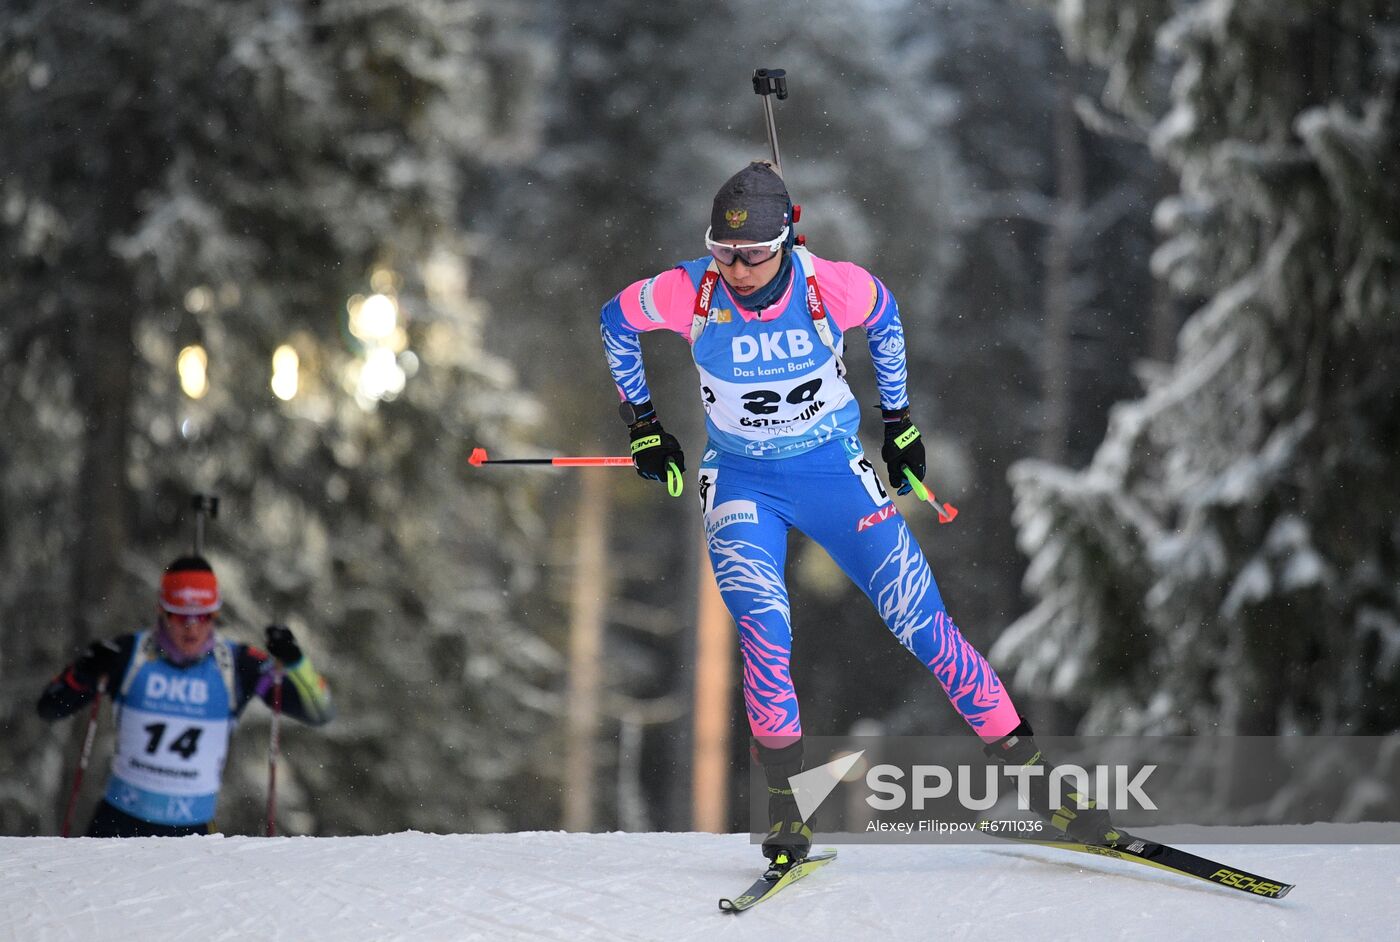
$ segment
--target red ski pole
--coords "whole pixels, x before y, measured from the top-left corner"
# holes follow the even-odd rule
[[[478,447],[472,450],[468,463],[477,467],[487,464],[530,465],[549,465],[559,467],[633,467],[632,458],[625,456],[585,456],[538,458],[490,459],[485,449]]]
[[[274,669],[272,709],[269,744],[269,767],[268,790],[266,810],[266,836],[276,836],[276,778],[277,764],[280,742],[280,719],[282,708],[282,693],[283,675],[280,663]]]
[[[102,698],[106,690],[107,680],[105,675],[99,679],[95,697],[90,711],[83,744],[81,750],[61,829],[61,837],[69,838],[73,816],[86,769],[88,765],[94,741]]]
[[[904,473],[918,499],[928,502],[937,511],[939,522],[943,524],[950,523],[958,514],[958,509],[946,501],[940,504],[933,495],[909,469],[905,468]]]
[[[538,465],[560,467],[635,467],[632,458],[625,456],[579,456],[544,458],[489,459],[485,449],[478,447],[473,449],[468,459],[468,463],[475,467],[491,464],[496,465]],[[680,496],[683,490],[683,475],[673,461],[668,468],[667,484],[669,493],[674,497]]]

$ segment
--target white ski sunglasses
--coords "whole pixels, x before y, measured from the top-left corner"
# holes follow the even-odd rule
[[[776,238],[767,242],[732,245],[711,240],[712,227],[707,228],[705,239],[706,248],[715,260],[724,266],[733,265],[736,261],[741,259],[750,267],[758,265],[770,260],[776,255],[788,238],[790,227],[785,226]]]

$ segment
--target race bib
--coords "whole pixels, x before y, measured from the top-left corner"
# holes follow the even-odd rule
[[[230,720],[186,718],[127,707],[122,710],[118,731],[117,747],[112,764],[112,772],[124,781],[139,788],[168,795],[189,796],[218,793],[230,732]]]
[[[822,422],[825,417],[851,401],[850,387],[837,373],[834,359],[829,358],[817,368],[795,377],[773,376],[739,382],[726,381],[700,367],[702,397],[710,422],[721,432],[752,440],[761,440],[801,436]]]

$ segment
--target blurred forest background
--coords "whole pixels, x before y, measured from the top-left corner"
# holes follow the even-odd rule
[[[32,707],[44,682],[89,641],[150,623],[160,568],[190,545],[190,492],[222,495],[206,548],[226,590],[225,632],[255,642],[269,621],[289,623],[333,686],[340,717],[321,731],[284,726],[279,802],[286,831],[319,834],[554,828],[688,829],[692,824],[692,702],[701,565],[695,505],[629,473],[471,468],[467,455],[620,454],[626,441],[597,334],[598,307],[624,285],[700,254],[710,198],[726,176],[767,151],[753,68],[785,67],[792,97],[775,105],[787,179],[816,254],[863,263],[891,287],[904,314],[914,415],[931,442],[930,484],[962,511],[952,526],[905,502],[953,614],[1045,733],[1390,734],[1400,723],[1400,131],[1400,10],[1387,0],[825,0],[788,4],[547,0],[115,0],[4,0],[0,23],[0,806],[0,834],[56,834],[83,723],[42,724]],[[895,734],[954,733],[963,727],[941,693],[821,551],[795,534],[790,562],[798,685],[808,732],[839,735],[863,719]],[[234,741],[219,822],[227,833],[260,833],[268,712],[253,706]],[[649,337],[646,362],[661,415],[697,460],[703,429],[685,343]],[[729,701],[730,794],[743,793],[747,731],[737,694]],[[849,358],[857,393],[874,404],[873,375],[858,339]],[[602,629],[598,665],[569,636],[591,620]],[[103,729],[80,816],[97,794],[111,735]],[[592,771],[582,808],[567,805],[580,753]],[[728,826],[748,825],[736,800]]]

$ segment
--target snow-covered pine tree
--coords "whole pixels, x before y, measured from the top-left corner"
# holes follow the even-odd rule
[[[16,2],[0,23],[0,122],[7,128],[0,236],[10,263],[0,275],[6,427],[22,430],[0,464],[5,502],[3,644],[5,740],[20,752],[9,780],[20,785],[0,806],[0,829],[19,834],[53,827],[44,799],[60,794],[69,767],[31,711],[38,684],[89,638],[131,629],[148,618],[158,568],[189,541],[182,511],[191,489],[218,491],[225,502],[207,549],[225,582],[234,633],[250,640],[268,620],[291,622],[333,683],[342,719],[313,735],[288,730],[284,804],[294,829],[345,832],[509,826],[530,794],[528,739],[548,712],[556,657],[516,620],[533,588],[532,503],[513,478],[470,472],[464,460],[473,443],[509,444],[531,420],[533,406],[504,363],[482,350],[482,310],[469,286],[460,204],[475,172],[531,153],[540,44],[525,19],[533,8],[386,0],[352,5],[309,1],[225,4]],[[231,760],[221,824],[235,831],[257,830],[265,758],[263,746],[246,738]],[[376,345],[348,330],[347,298],[376,292],[396,297],[404,332]],[[187,400],[175,377],[176,352],[198,342],[208,353],[209,393]],[[268,389],[272,351],[285,343],[300,357],[297,397],[283,404]]]
[[[1383,732],[1400,724],[1400,526],[1400,321],[1400,271],[1397,82],[1400,77],[1400,9],[1380,0],[1287,4],[1250,0],[1059,2],[1062,29],[1073,48],[1110,71],[1105,101],[1149,128],[1154,149],[1179,175],[1179,191],[1159,205],[1156,218],[1165,238],[1152,260],[1156,274],[1199,305],[1180,335],[1171,368],[1145,370],[1146,396],[1116,407],[1108,434],[1088,468],[1078,471],[1028,461],[1013,468],[1021,546],[1032,558],[1025,584],[1039,602],[1007,631],[993,653],[1017,684],[1071,699],[1083,712],[1082,730],[1100,732]],[[1152,93],[1161,70],[1171,73],[1169,103]]]

